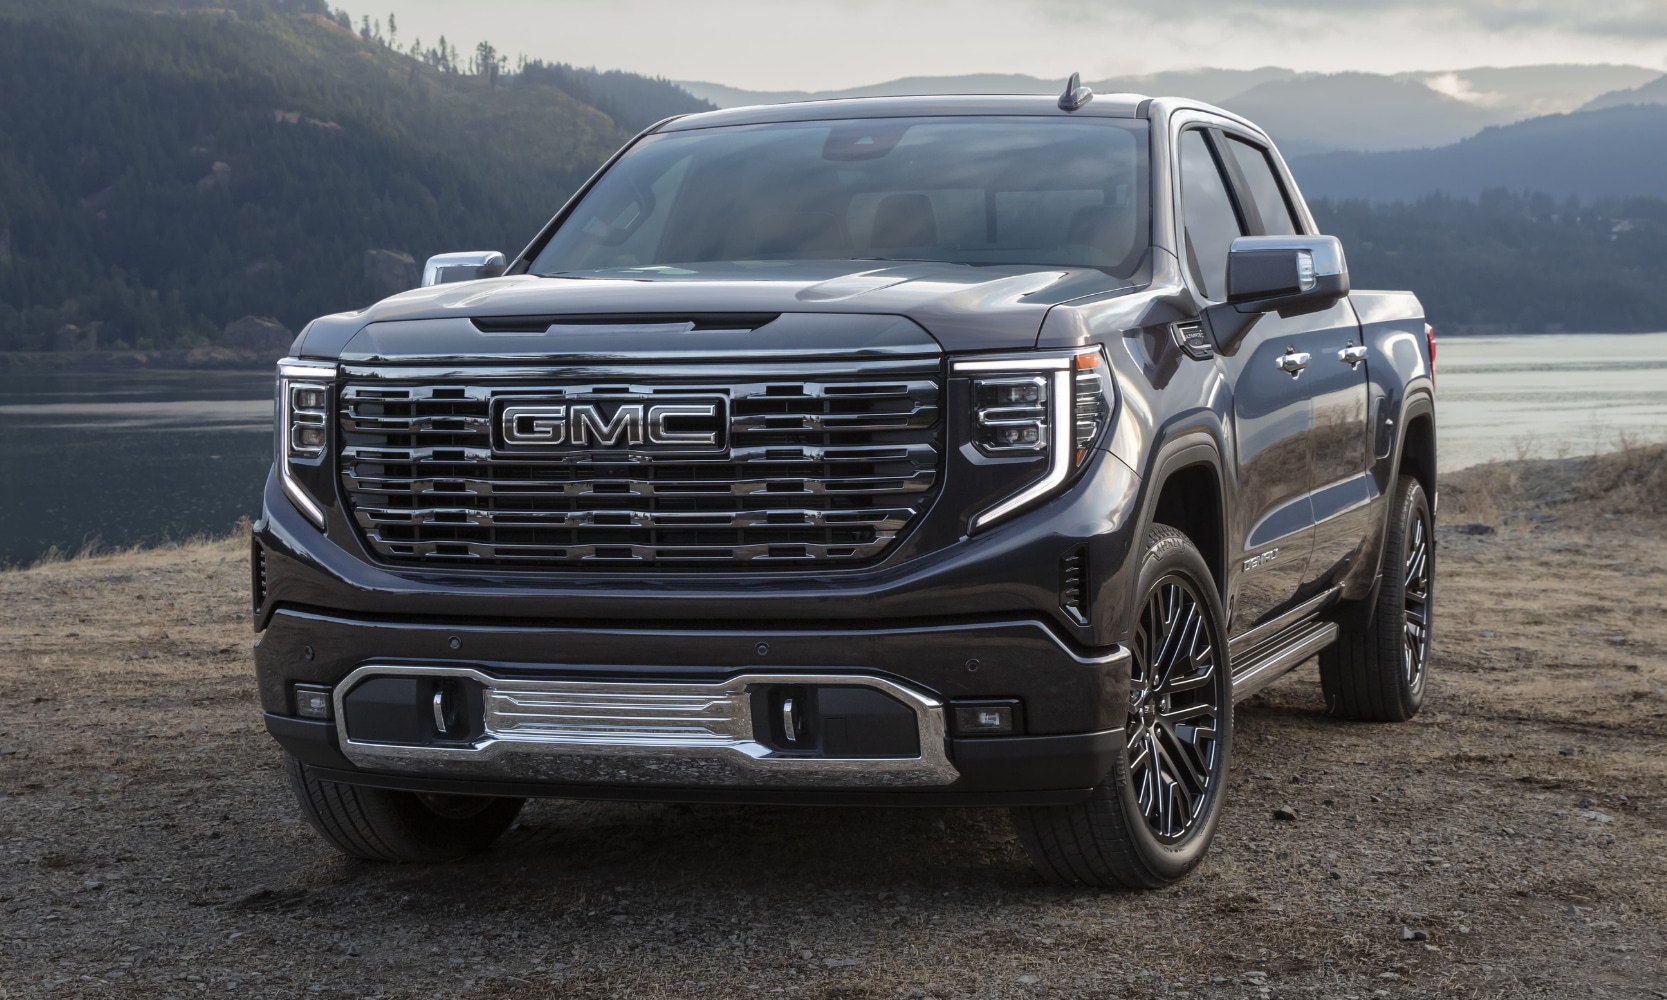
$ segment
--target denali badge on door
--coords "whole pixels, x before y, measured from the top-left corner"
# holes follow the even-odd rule
[[[525,396],[502,396],[494,399],[494,450],[509,453],[539,453],[620,450],[666,453],[670,452],[721,453],[726,450],[728,426],[727,399],[721,396],[591,397],[556,398]]]

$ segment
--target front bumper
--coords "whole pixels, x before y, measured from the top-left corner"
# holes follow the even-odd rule
[[[1122,749],[1128,673],[1127,653],[1119,647],[1088,655],[1069,649],[1039,621],[890,629],[577,629],[515,624],[384,621],[279,609],[257,647],[257,668],[268,729],[289,752],[332,778],[386,787],[491,794],[737,801],[887,802],[894,804],[1031,804],[1078,801],[1107,773]],[[756,709],[748,694],[774,684],[878,689],[913,711],[919,744],[911,754],[845,757],[781,754],[751,737]],[[364,678],[389,675],[467,678],[487,691],[486,729],[464,744],[395,746],[354,739],[345,722],[343,696]],[[1017,701],[1023,732],[1002,736],[957,736],[948,732],[945,711],[957,701]],[[322,722],[296,717],[296,683],[332,688],[336,719]],[[569,722],[586,713],[609,724],[576,732]],[[596,707],[612,698],[636,705],[631,713]],[[513,705],[515,718],[489,706],[494,697]],[[671,719],[674,701],[700,717]]]
[[[400,569],[373,563],[336,507],[322,533],[297,512],[272,476],[255,538],[257,671],[268,728],[290,752],[334,780],[439,792],[683,800],[1015,804],[1080,801],[1105,776],[1122,750],[1129,675],[1124,622],[1141,483],[1125,465],[1103,452],[1068,492],[1035,511],[910,559],[902,548],[873,568],[822,573],[665,574],[565,576]],[[397,665],[541,684],[727,685],[746,677],[899,687],[911,693],[922,742],[918,760],[845,764],[765,762],[763,755],[685,747],[657,755],[612,744],[403,754],[356,750],[337,724],[298,718],[293,687],[298,683],[335,688],[356,671]],[[1012,735],[970,737],[933,729],[923,704],[1006,699],[1018,704],[1022,723]],[[1069,555],[1089,565],[1086,622],[1061,609],[1062,566]]]

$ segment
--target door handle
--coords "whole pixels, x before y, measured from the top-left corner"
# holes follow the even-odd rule
[[[1296,377],[1311,364],[1312,358],[1310,354],[1301,352],[1292,352],[1281,356],[1277,359],[1278,367],[1282,370]]]
[[[1368,354],[1368,348],[1363,345],[1351,345],[1340,350],[1338,356],[1340,361],[1347,364],[1352,368],[1357,368],[1359,364],[1367,360]]]

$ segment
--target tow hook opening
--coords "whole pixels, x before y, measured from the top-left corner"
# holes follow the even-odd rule
[[[463,677],[371,677],[354,686],[343,699],[343,714],[349,738],[355,741],[407,745],[468,745],[484,736],[485,722],[483,690],[480,685]]]
[[[767,685],[753,692],[754,738],[778,754],[828,758],[910,758],[920,755],[919,722],[914,709],[876,689],[854,685]]]

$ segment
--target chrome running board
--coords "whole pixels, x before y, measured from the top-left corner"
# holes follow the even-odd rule
[[[1233,699],[1235,703],[1247,698],[1335,642],[1339,633],[1338,624],[1328,621],[1310,620],[1289,627],[1273,638],[1249,651],[1242,659],[1234,656]]]
[[[1341,594],[1341,586],[1335,586],[1273,619],[1230,639],[1230,651],[1235,660],[1260,647],[1276,640],[1287,631],[1310,620],[1327,607]]]
[[[377,664],[359,667],[334,688],[337,734],[342,753],[357,766],[372,770],[416,772],[431,776],[543,782],[717,786],[914,787],[948,785],[960,776],[947,754],[945,710],[941,701],[903,685],[875,676],[836,674],[744,674],[719,683],[635,682],[504,678],[466,667]],[[914,756],[843,758],[779,751],[756,740],[754,690],[771,685],[869,688],[911,708],[917,725],[919,752]],[[479,684],[483,690],[484,732],[470,743],[446,745],[368,742],[348,737],[346,696],[364,680],[389,677],[453,678]]]

